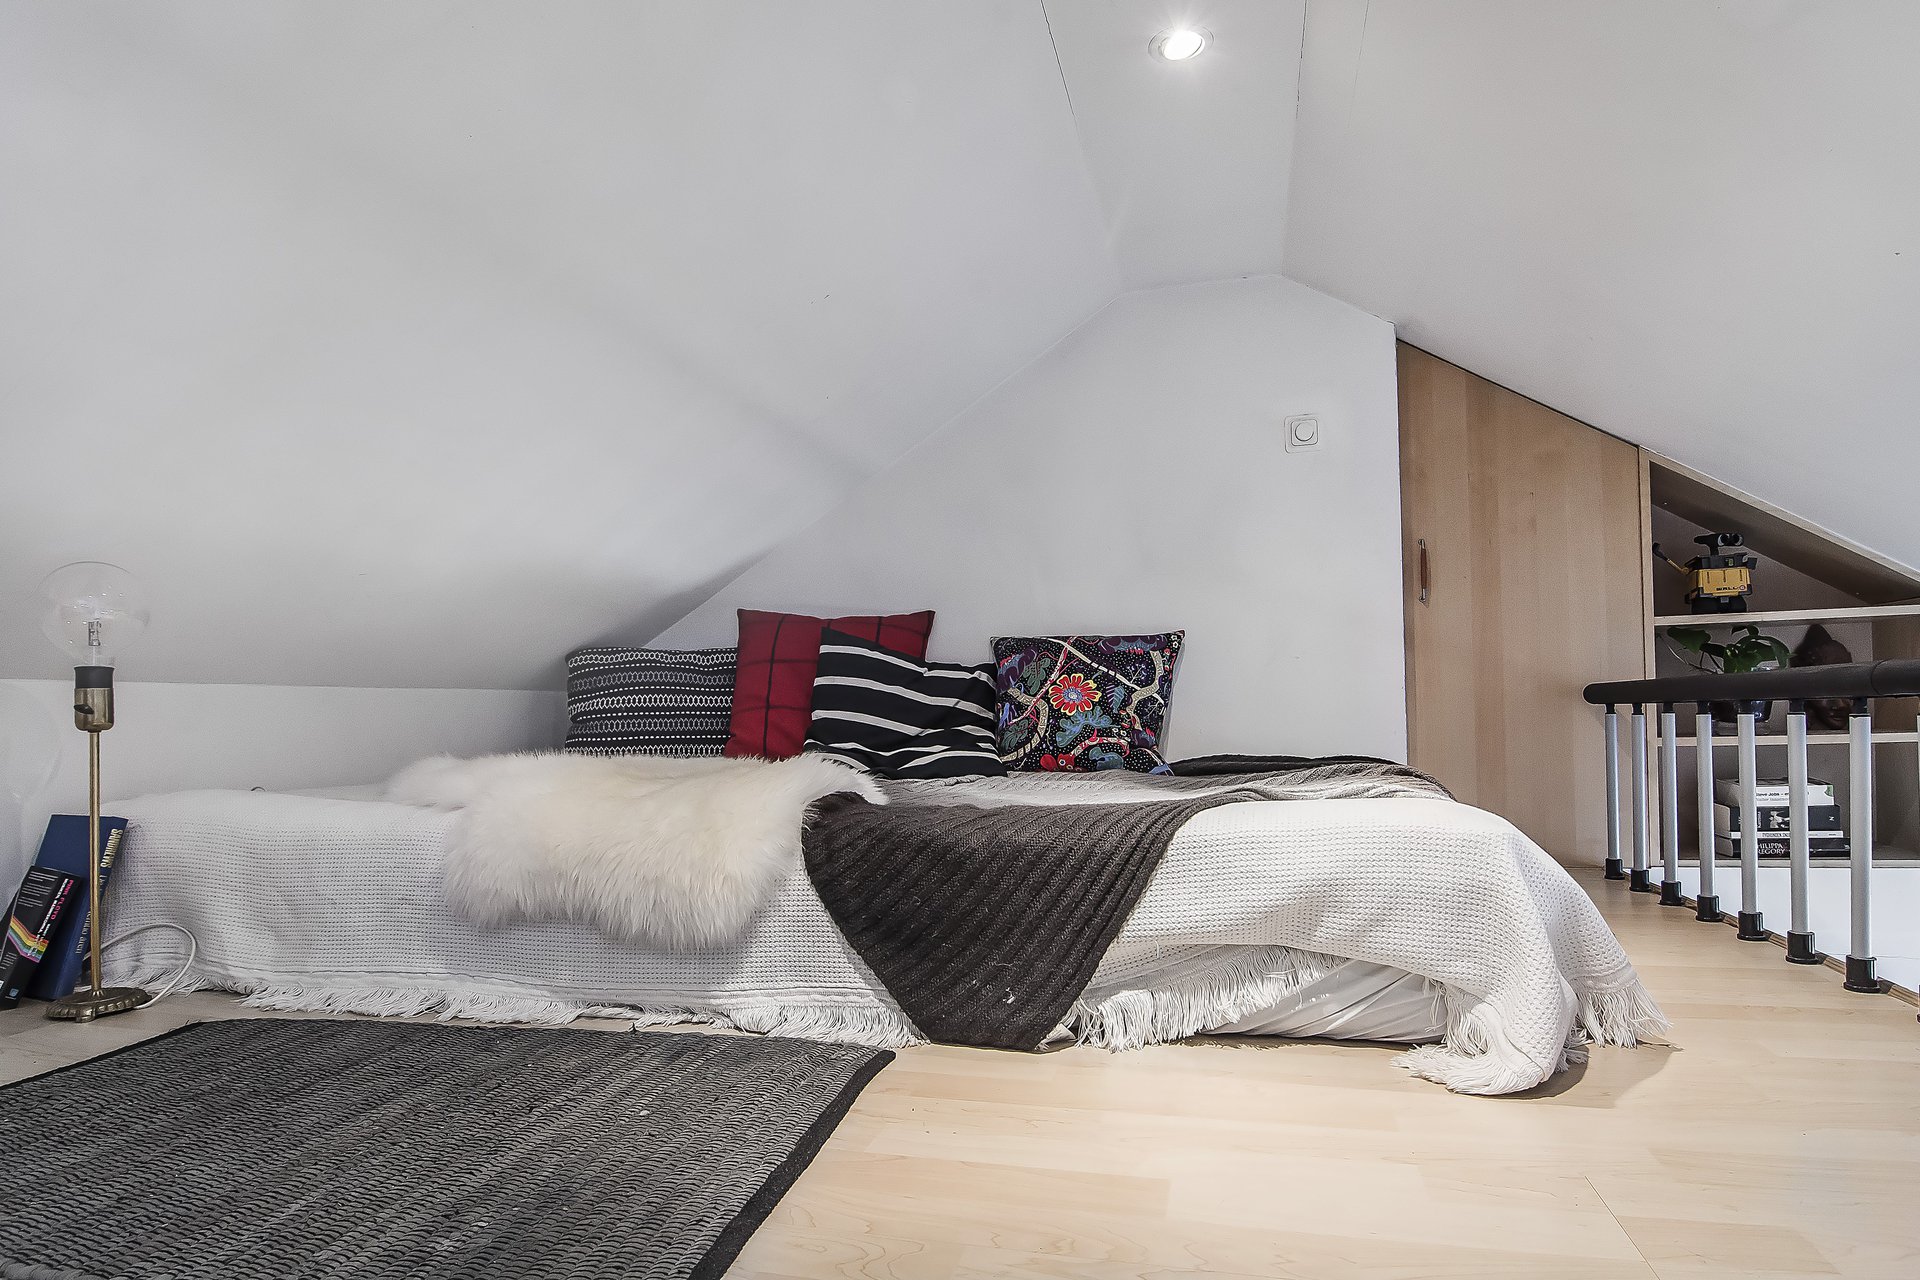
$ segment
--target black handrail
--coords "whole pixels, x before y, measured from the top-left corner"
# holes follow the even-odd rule
[[[1698,673],[1649,679],[1600,682],[1586,686],[1582,695],[1588,703],[1601,706],[1774,700],[1849,699],[1920,696],[1920,659],[1890,659],[1877,662],[1838,664],[1732,674]]]

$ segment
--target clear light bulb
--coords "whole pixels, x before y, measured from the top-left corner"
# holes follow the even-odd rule
[[[1204,50],[1209,40],[1208,33],[1201,29],[1193,28],[1179,28],[1159,33],[1150,44],[1150,50],[1157,56],[1168,61],[1183,61],[1193,58]]]
[[[137,580],[126,569],[102,562],[77,562],[55,569],[42,583],[41,592],[45,607],[42,630],[76,665],[113,667],[124,650],[138,639],[150,618],[146,598]]]

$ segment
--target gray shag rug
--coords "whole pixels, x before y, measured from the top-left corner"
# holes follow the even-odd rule
[[[719,1276],[831,1133],[863,1088],[894,1055],[882,1050],[790,1039],[311,1020],[248,1020],[195,1024],[157,1039],[0,1089],[0,1275],[12,1280],[215,1277],[244,1280],[320,1277],[447,1279]]]

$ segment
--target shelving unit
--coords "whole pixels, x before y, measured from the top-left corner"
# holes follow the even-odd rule
[[[1855,661],[1920,656],[1920,574],[1672,460],[1643,451],[1644,523],[1648,544],[1644,595],[1646,675],[1680,675],[1692,665],[1664,635],[1681,626],[1724,632],[1747,624],[1762,627],[1792,647],[1810,625],[1819,624],[1849,649]],[[1876,704],[1874,733],[1875,865],[1920,867],[1920,760],[1920,704],[1909,700]],[[1658,540],[1667,554],[1682,562],[1694,553],[1692,535],[1720,530],[1737,530],[1760,562],[1748,613],[1694,614],[1681,612],[1683,578],[1650,554],[1650,544]],[[1819,774],[1834,783],[1843,803],[1852,780],[1846,776],[1845,733],[1809,732]],[[1784,774],[1783,706],[1776,706],[1771,728],[1764,723],[1757,737],[1763,776]],[[1674,744],[1688,754],[1679,771],[1681,811],[1692,812],[1693,706],[1681,707]],[[1716,773],[1730,777],[1737,740],[1732,726],[1715,725]],[[1687,861],[1695,857],[1693,834],[1683,822],[1681,850]],[[1658,716],[1648,714],[1649,752],[1657,752]]]

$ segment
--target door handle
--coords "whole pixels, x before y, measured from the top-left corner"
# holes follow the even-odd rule
[[[1423,605],[1429,604],[1431,583],[1430,555],[1426,539],[1417,539],[1418,555],[1418,602]]]

